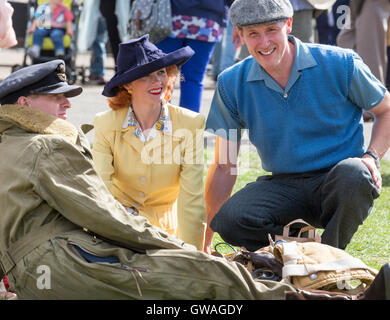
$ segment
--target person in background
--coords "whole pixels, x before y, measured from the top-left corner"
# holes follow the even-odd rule
[[[65,55],[65,51],[63,43],[63,38],[65,33],[73,37],[73,25],[72,21],[74,17],[71,11],[67,7],[63,5],[63,0],[50,0],[42,4],[37,8],[34,14],[34,18],[30,27],[26,32],[28,33],[33,33],[33,45],[29,48],[28,53],[33,59],[39,57],[42,44],[45,37],[49,36],[53,42],[55,49],[55,57],[61,57]]]
[[[306,0],[290,0],[294,10],[292,32],[290,33],[304,42],[314,42],[314,28],[313,23],[314,7]]]
[[[337,36],[337,44],[344,48],[349,48],[354,50],[362,57],[363,61],[367,64],[374,75],[384,84],[386,83],[387,67],[387,40],[388,22],[390,15],[390,4],[389,0],[350,0],[351,16],[351,26],[346,25]]]
[[[115,11],[117,0],[100,0],[100,4],[99,8],[101,13],[105,19],[108,33],[109,40],[113,56],[115,61],[118,55],[119,45],[121,41],[120,35],[118,27],[118,17]]]
[[[107,55],[106,46],[108,39],[110,46],[112,55],[115,63],[119,43],[128,39],[127,29],[126,24],[129,18],[130,4],[130,0],[115,0],[111,1],[99,0],[85,0],[83,4],[83,9],[80,16],[79,25],[79,33],[77,43],[79,51],[84,53],[92,47],[92,54],[90,64],[91,71],[89,80],[91,84],[105,85],[104,77],[105,73],[105,67]]]
[[[309,42],[313,43],[315,38],[315,23],[314,19],[321,13],[325,10],[329,10],[332,6],[336,0],[290,0],[294,11],[292,31],[291,34],[299,39],[304,42]]]
[[[342,6],[348,6],[350,1],[348,0],[337,0],[330,11],[325,11],[319,15],[316,19],[316,28],[318,32],[318,42],[322,44],[337,45],[337,41],[336,40],[338,35],[341,30],[338,25],[340,23],[339,19],[346,19],[342,16],[345,12]]]
[[[106,82],[104,78],[105,74],[106,49],[107,37],[107,32],[105,19],[101,16],[99,16],[97,30],[97,34],[95,39],[92,45],[92,50],[90,64],[89,84],[105,85]]]
[[[120,44],[117,62],[118,71],[105,87],[102,94],[108,98],[108,104],[112,110],[97,114],[94,121],[95,134],[93,152],[93,156],[96,169],[115,198],[126,207],[129,213],[144,216],[153,224],[202,250],[204,242],[205,218],[205,211],[203,187],[203,132],[205,120],[202,115],[183,108],[174,106],[168,103],[178,71],[178,67],[184,64],[195,52],[187,46],[166,54],[149,41],[149,35]]]
[[[350,2],[350,25],[346,24],[338,35],[336,41],[338,46],[355,50],[361,56],[363,60],[369,67],[373,74],[386,86],[387,68],[388,61],[387,52],[387,40],[388,22],[390,15],[390,2],[387,0],[354,0]],[[365,121],[373,121],[375,117],[370,111],[365,111],[363,116]]]
[[[227,25],[224,29],[223,34],[222,41],[216,43],[214,49],[212,57],[212,64],[211,75],[215,81],[220,73],[227,68],[231,66],[235,63],[235,59],[236,51],[235,44],[232,37],[233,31],[233,26],[229,18],[228,20]]]
[[[79,34],[77,40],[78,49],[80,53],[84,53],[88,51],[88,49],[92,48],[90,63],[90,68],[88,85],[89,84],[105,85],[104,75],[105,77],[106,48],[107,38],[107,32],[106,23],[104,17],[100,14],[99,7],[100,2],[96,0],[84,0],[83,7],[79,21]]]
[[[91,56],[90,65],[89,84],[105,85],[106,82],[104,78],[105,74],[106,49],[107,37],[107,32],[105,19],[101,16],[99,16],[97,30],[97,34],[95,39],[92,45],[92,52]]]
[[[0,0],[0,48],[4,48],[3,49],[11,47],[16,45],[17,43],[15,32],[12,25],[12,19],[13,11],[14,11],[11,5],[5,0]]]
[[[181,0],[171,0],[172,9],[173,33],[168,37],[155,45],[163,51],[168,53],[188,45],[196,52],[189,62],[184,65],[181,69],[183,79],[180,83],[180,106],[196,112],[200,112],[203,88],[203,81],[213,50],[215,43],[221,41],[223,30],[226,27],[228,8],[234,0],[197,0],[193,1]]]

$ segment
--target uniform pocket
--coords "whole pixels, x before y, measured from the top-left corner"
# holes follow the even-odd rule
[[[105,256],[98,256],[94,254],[83,249],[80,245],[76,244],[71,244],[80,254],[87,262],[92,263],[96,263],[94,262],[100,263],[98,262],[111,263],[120,263],[119,259],[118,257],[113,255]]]
[[[84,272],[101,281],[112,284],[114,283],[115,279],[128,279],[132,278],[134,281],[134,289],[141,297],[142,295],[140,280],[147,282],[143,277],[142,274],[148,271],[146,268],[137,266],[130,266],[122,263],[118,257],[114,255],[103,255],[99,252],[89,250],[81,245],[68,240],[67,245],[68,253],[81,265],[84,267]],[[130,289],[132,286],[129,281],[125,280]],[[129,278],[125,275],[129,275]]]

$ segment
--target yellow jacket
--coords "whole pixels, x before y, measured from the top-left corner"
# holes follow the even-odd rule
[[[94,120],[95,136],[92,150],[95,168],[115,198],[125,206],[136,208],[140,215],[147,217],[152,224],[181,239],[188,243],[195,245],[201,251],[203,247],[206,218],[206,211],[204,201],[203,172],[203,132],[205,124],[204,116],[189,110],[167,104],[172,124],[172,133],[157,131],[157,136],[143,144],[134,134],[134,126],[122,128],[128,109],[124,108],[116,111],[110,110],[96,115]]]

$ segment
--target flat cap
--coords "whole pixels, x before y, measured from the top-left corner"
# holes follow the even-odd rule
[[[6,104],[15,103],[20,96],[27,96],[35,94],[45,95],[46,94],[63,94],[67,97],[73,97],[78,95],[82,92],[82,88],[79,86],[70,85],[66,82],[65,65],[64,61],[59,59],[39,64],[35,64],[18,70],[11,74],[0,83],[0,104]]]
[[[289,0],[235,0],[230,8],[230,17],[233,25],[236,26],[242,27],[274,23],[286,20],[293,16],[293,9]]]

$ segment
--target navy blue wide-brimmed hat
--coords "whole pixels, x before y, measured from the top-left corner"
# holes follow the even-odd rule
[[[115,96],[118,90],[118,86],[129,83],[135,80],[143,77],[151,73],[166,67],[173,65],[179,66],[185,63],[195,52],[188,46],[179,49],[170,53],[165,53],[156,47],[153,43],[149,42],[149,35],[147,34],[139,38],[130,40],[119,45],[119,52],[117,58],[117,71],[113,78],[106,83],[102,94],[107,97],[111,97]]]
[[[70,85],[66,82],[65,65],[64,61],[59,59],[39,64],[35,64],[18,70],[11,74],[0,83],[0,104],[10,104],[15,103],[20,96],[55,94],[63,94],[67,97],[73,97],[78,95],[82,92],[82,88],[80,86]]]

